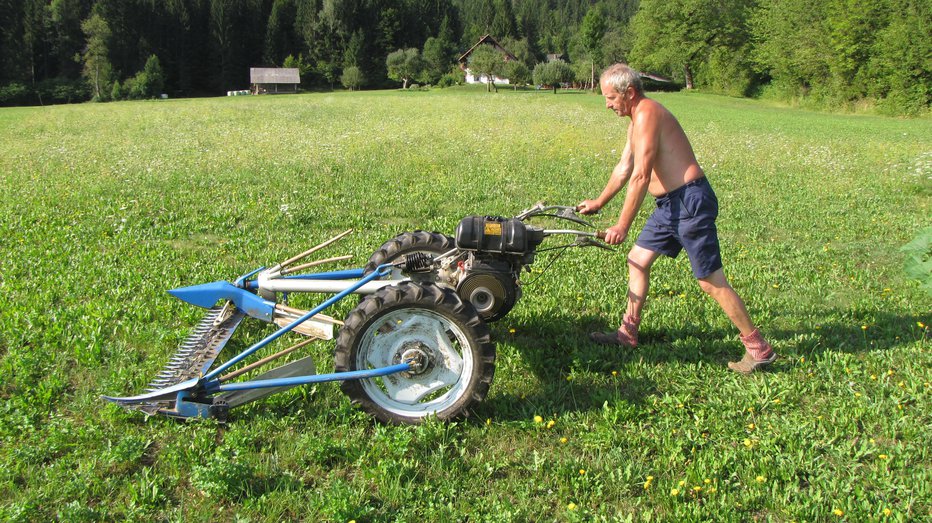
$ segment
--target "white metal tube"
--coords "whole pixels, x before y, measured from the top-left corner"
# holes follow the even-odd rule
[[[339,293],[356,284],[359,280],[314,280],[292,279],[269,279],[260,275],[258,282],[260,291],[279,292],[333,293]],[[398,284],[399,280],[374,280],[357,289],[354,294],[371,294],[388,285]]]

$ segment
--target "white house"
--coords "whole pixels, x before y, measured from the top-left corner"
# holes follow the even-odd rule
[[[458,61],[465,74],[465,80],[467,84],[488,83],[488,77],[485,75],[477,75],[468,68],[468,58],[477,47],[484,44],[491,45],[502,53],[504,62],[506,62],[518,59],[503,47],[493,38],[488,34],[480,39],[476,44],[459,57]],[[510,84],[508,79],[495,76],[493,80],[495,84]]]

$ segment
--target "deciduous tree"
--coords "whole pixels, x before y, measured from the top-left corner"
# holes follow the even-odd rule
[[[503,53],[499,50],[488,44],[482,44],[475,49],[470,55],[468,59],[470,68],[476,76],[486,76],[488,81],[487,87],[487,91],[497,90],[494,84],[494,80],[495,76],[501,73],[504,67],[505,62]]]
[[[409,48],[407,49],[399,49],[389,54],[386,59],[386,63],[389,78],[402,82],[402,88],[407,90],[408,82],[420,73],[423,68],[423,61],[417,48]]]
[[[82,58],[84,63],[83,75],[91,86],[94,100],[100,101],[105,99],[109,86],[111,71],[111,65],[108,58],[110,31],[108,24],[99,14],[95,13],[82,23],[82,29],[86,36],[87,42]]]

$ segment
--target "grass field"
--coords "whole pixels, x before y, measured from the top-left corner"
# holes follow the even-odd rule
[[[903,274],[900,248],[932,223],[932,121],[824,114],[700,94],[657,94],[685,127],[721,201],[720,230],[726,273],[781,356],[770,372],[746,378],[731,373],[724,364],[742,353],[736,330],[694,282],[685,256],[658,261],[637,351],[600,348],[585,340],[588,331],[616,326],[624,307],[625,254],[583,249],[566,254],[525,291],[513,313],[490,328],[499,353],[494,383],[487,399],[467,421],[404,427],[380,426],[352,407],[334,383],[296,389],[233,411],[231,423],[174,421],[124,411],[99,400],[99,395],[139,393],[201,314],[164,292],[173,287],[232,278],[260,265],[270,265],[351,227],[357,231],[331,252],[356,255],[349,267],[360,266],[385,239],[416,228],[449,232],[467,214],[514,214],[540,200],[568,205],[598,194],[623,147],[625,122],[606,110],[601,97],[577,93],[449,91],[366,92],[0,109],[0,519],[10,521],[178,520],[265,521],[540,521],[618,520],[915,521],[932,519],[932,342],[932,298]],[[271,329],[253,323],[236,334],[233,350]],[[332,343],[314,346],[320,372],[330,371]],[[621,204],[615,201],[597,221],[609,226]],[[344,316],[356,301],[344,299],[333,314]],[[297,306],[312,306],[314,297],[296,297]]]

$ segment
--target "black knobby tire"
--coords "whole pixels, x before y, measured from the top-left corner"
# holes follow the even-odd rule
[[[418,252],[434,255],[446,253],[455,247],[454,239],[441,233],[422,231],[418,230],[413,232],[405,232],[386,242],[370,256],[368,263],[364,266],[364,274],[368,274],[375,270],[379,265],[396,261],[405,255]]]
[[[494,375],[496,352],[487,327],[470,304],[462,300],[451,290],[434,285],[406,281],[382,289],[364,299],[347,317],[337,337],[335,355],[335,371],[340,372],[363,370],[374,367],[369,358],[381,357],[379,367],[398,362],[399,343],[403,338],[405,347],[419,339],[425,339],[413,324],[424,321],[441,328],[450,346],[459,356],[459,366],[444,357],[431,359],[433,367],[419,375],[396,374],[380,378],[344,381],[340,388],[354,403],[383,422],[395,424],[414,424],[422,422],[431,416],[446,420],[467,416],[472,406],[486,397]],[[447,382],[415,402],[395,401],[389,387],[418,389],[425,383],[437,383],[437,372],[444,373]],[[397,331],[391,330],[397,321]]]

